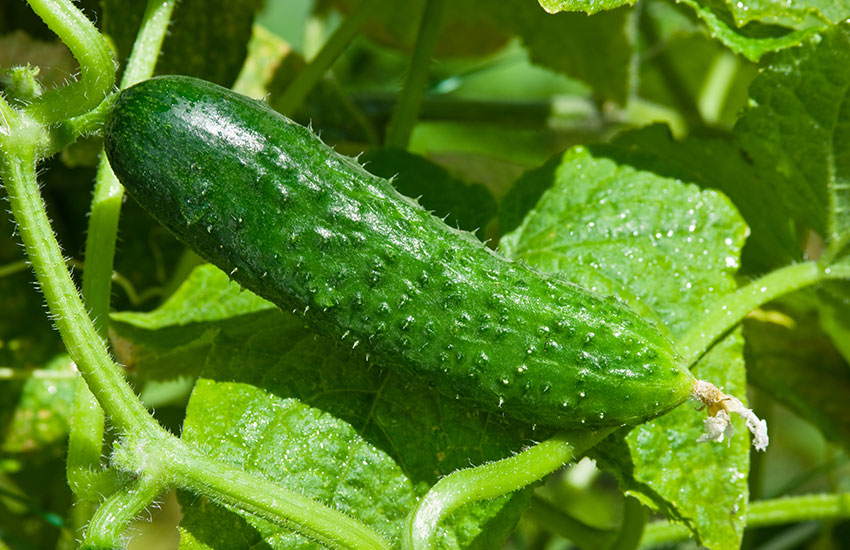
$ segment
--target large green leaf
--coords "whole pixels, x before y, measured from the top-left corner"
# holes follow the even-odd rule
[[[205,268],[193,271],[183,284],[162,306],[151,312],[118,312],[112,314],[109,332],[114,351],[120,363],[144,379],[168,379],[200,373],[215,337],[223,331],[233,334],[249,334],[252,329],[250,320],[256,318],[256,313],[277,307],[252,293],[242,291],[238,284],[210,278]],[[233,317],[241,316],[242,322],[233,322]]]
[[[572,281],[624,300],[639,312],[669,328],[672,335],[681,335],[716,297],[735,289],[734,275],[747,228],[726,197],[712,190],[702,190],[687,181],[680,171],[653,156],[632,153],[610,146],[574,148],[550,164],[551,185],[522,224],[499,244],[514,259],[523,259],[546,271],[559,272]],[[624,488],[634,491],[672,518],[684,521],[708,547],[731,548],[740,544],[746,500],[746,475],[749,457],[746,435],[739,435],[730,447],[696,442],[702,430],[702,417],[690,407],[681,407],[654,421],[634,428],[626,438],[627,446],[615,445],[606,453],[604,447],[598,452],[623,480]],[[694,373],[743,398],[744,394],[744,372],[741,337],[734,333],[699,362]],[[710,508],[695,504],[711,500]]]
[[[583,12],[590,14],[612,9],[627,5],[630,6],[635,4],[637,0],[542,0],[538,0],[540,5],[549,13],[568,12]]]
[[[773,189],[786,201],[787,208],[826,239],[829,255],[838,256],[850,240],[850,107],[850,25],[845,23],[807,40],[802,47],[780,53],[767,60],[760,76],[753,82],[750,93],[753,107],[743,115],[735,131],[766,181],[773,181]]]
[[[724,0],[681,0],[683,4],[688,5],[705,24],[711,36],[719,40],[731,50],[753,61],[757,61],[764,54],[799,45],[808,37],[819,30],[825,28],[828,23],[823,19],[809,18],[797,28],[753,21],[739,26],[734,20],[734,16]]]
[[[299,318],[279,311],[248,292],[241,292],[223,273],[208,265],[197,269],[170,301],[153,313],[115,315],[122,325],[133,327],[136,339],[123,342],[127,356],[137,367],[159,361],[157,353],[170,346],[192,350],[193,369],[204,363],[203,377],[192,397],[183,432],[195,441],[228,441],[221,449],[209,449],[225,460],[244,462],[240,457],[250,456],[260,473],[276,481],[309,491],[311,487],[298,484],[311,477],[281,468],[280,457],[286,455],[286,442],[292,445],[291,453],[306,452],[308,467],[334,479],[347,471],[344,464],[334,460],[334,450],[355,440],[376,457],[378,466],[363,475],[378,487],[401,472],[417,498],[440,477],[457,469],[508,456],[532,440],[539,440],[548,435],[495,415],[473,410],[452,398],[443,397],[424,384],[386,372],[347,345],[317,336],[303,328]],[[444,548],[493,547],[512,529],[528,495],[522,492],[514,497],[468,507],[452,517],[442,531]],[[263,540],[285,549],[294,540],[254,518],[214,509],[208,518],[209,502],[192,497],[184,498],[184,527],[196,540]],[[395,493],[372,495],[366,487],[355,498],[386,499],[381,506],[397,501],[408,511],[413,500]],[[301,433],[293,434],[284,417],[296,410],[305,424]],[[389,536],[396,532],[398,519],[375,511],[375,522],[387,526]],[[266,435],[247,437],[252,422],[274,427]],[[315,423],[326,427],[321,437],[311,433]],[[336,494],[327,504],[336,506],[343,495]],[[369,506],[357,513],[370,514]]]
[[[366,523],[390,540],[398,540],[407,513],[416,499],[413,486],[392,458],[363,439],[354,427],[320,410],[301,403],[296,399],[279,397],[251,384],[202,380],[196,386],[188,407],[183,437],[216,457],[262,475],[267,480],[327,504]],[[184,519],[182,525],[181,548],[234,548],[252,546],[262,541],[274,548],[294,548],[319,547],[295,534],[282,531],[278,526],[247,516],[228,515],[209,522],[205,511],[211,504],[188,495],[183,500]],[[229,359],[222,353],[219,363],[227,363]]]
[[[696,185],[684,185],[679,179],[683,174],[654,156],[630,153],[615,147],[576,147],[562,155],[550,173],[552,185],[519,228],[502,239],[499,247],[510,257],[526,261],[546,271],[564,273],[567,278],[588,288],[618,297],[634,308],[661,319],[673,334],[680,335],[693,321],[693,312],[703,310],[717,297],[735,288],[731,275],[737,271],[740,251],[747,229],[726,197],[714,191],[700,191]]]
[[[752,271],[766,271],[801,259],[801,252],[795,229],[785,204],[773,191],[773,183],[760,178],[749,161],[730,136],[718,137],[691,137],[678,141],[674,139],[667,128],[661,125],[648,127],[618,135],[614,143],[634,150],[656,154],[680,174],[704,188],[718,189],[731,199],[752,231],[747,240],[742,253],[744,264]]]
[[[584,81],[592,88],[596,96],[603,99],[610,99],[622,104],[626,103],[632,79],[631,62],[635,47],[636,33],[636,12],[627,6],[589,16],[578,13],[561,13],[549,15],[525,0],[512,0],[498,3],[502,11],[493,10],[495,16],[500,18],[502,24],[520,36],[533,62]]]
[[[737,25],[741,26],[751,21],[761,21],[782,24],[803,24],[812,17],[822,17],[834,23],[838,22],[850,16],[850,4],[842,0],[796,0],[792,2],[785,0],[724,0],[728,8],[731,12]]]

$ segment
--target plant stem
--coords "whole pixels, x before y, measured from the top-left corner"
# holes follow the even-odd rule
[[[825,266],[817,262],[806,262],[787,266],[776,270],[719,299],[699,317],[699,321],[678,341],[678,347],[689,366],[695,363],[709,348],[718,339],[741,321],[748,313],[762,305],[793,291],[831,279],[843,279],[850,278],[850,265]]]
[[[108,324],[115,249],[120,212],[124,190],[112,172],[105,155],[101,153],[87,231],[82,286],[83,298],[98,334],[105,339]],[[79,384],[75,397],[65,474],[78,501],[74,516],[76,527],[81,527],[92,515],[100,486],[111,482],[111,478],[96,480],[99,474],[103,474],[100,465],[105,420],[103,412],[94,396],[84,384]],[[121,82],[122,88],[149,77],[152,73],[176,0],[149,0],[143,18],[133,49]]]
[[[69,0],[27,0],[32,9],[61,40],[70,50],[80,65],[80,79],[68,85],[45,92],[26,107],[25,112],[43,124],[49,124],[85,113],[97,106],[112,88],[115,78],[115,66],[107,43],[94,26]]]
[[[102,483],[94,479],[101,473],[102,444],[105,426],[105,418],[102,410],[82,378],[76,383],[66,463],[66,478],[76,500],[74,513],[75,523],[74,527],[82,527],[88,520],[96,507],[95,503],[102,498]],[[76,510],[81,507],[87,510]]]
[[[363,0],[355,6],[353,10],[344,20],[325,43],[315,57],[303,69],[276,102],[277,109],[284,114],[290,114],[299,106],[336,60],[345,50],[355,37],[368,17],[383,0]]]
[[[97,107],[81,115],[63,120],[47,128],[48,140],[39,144],[37,151],[37,159],[46,158],[59,152],[78,139],[80,136],[96,132],[101,128],[115,96],[111,94],[104,99]]]
[[[258,477],[195,454],[185,448],[168,453],[176,459],[172,464],[180,486],[200,494],[207,495],[233,503],[245,510],[266,519],[280,523],[329,548],[340,550],[390,550],[390,544],[369,527],[346,515],[309,498],[283,488]]]
[[[42,369],[36,369],[32,370],[26,369],[18,369],[6,367],[0,367],[0,380],[61,380],[76,379],[79,375],[74,371],[61,371]]]
[[[839,494],[817,494],[756,501],[749,503],[746,515],[746,527],[760,527],[805,521],[850,518],[850,493]],[[683,525],[661,521],[647,524],[640,546],[651,546],[687,540],[692,536],[689,530]]]
[[[428,78],[429,66],[439,35],[445,0],[426,0],[408,72],[391,119],[387,128],[386,145],[390,147],[406,148],[418,115]]]
[[[708,124],[717,124],[720,119],[730,90],[740,64],[738,58],[730,52],[724,50],[716,55],[704,82],[698,98],[698,108],[704,121]]]
[[[616,539],[613,543],[607,550],[633,550],[637,548],[641,540],[646,525],[647,513],[640,501],[635,497],[631,496],[627,496],[625,500],[621,526]]]
[[[819,494],[788,497],[750,502],[747,513],[747,527],[757,527],[803,521],[850,517],[850,493],[840,493],[838,494]]]
[[[439,480],[422,499],[412,513],[403,535],[402,547],[406,550],[425,550],[432,547],[432,539],[441,520],[466,504],[499,497],[513,492],[541,479],[569,462],[577,454],[584,452],[617,428],[608,428],[598,431],[587,431],[575,434],[560,434],[511,457],[476,467],[457,471]]]
[[[569,540],[584,549],[607,548],[612,544],[617,537],[617,532],[588,525],[573,517],[546,500],[537,496],[533,496],[528,512],[528,517],[544,529]]]
[[[85,260],[82,284],[82,293],[99,333],[105,335],[108,319],[114,258],[121,204],[123,200],[124,189],[112,172],[106,157],[102,153],[99,165],[87,232]],[[139,32],[121,82],[122,89],[151,76],[176,0],[149,0]]]
[[[167,488],[167,484],[159,477],[145,473],[126,488],[122,488],[101,504],[88,526],[83,543],[82,548],[94,550],[120,548],[125,548],[123,534],[127,525],[133,520]]]
[[[12,212],[17,223],[20,235],[41,289],[47,301],[52,316],[70,355],[98,400],[109,413],[116,425],[123,430],[132,432],[145,431],[151,434],[164,433],[150,416],[124,379],[117,365],[111,361],[103,339],[99,336],[88,315],[66,268],[63,256],[47,217],[43,202],[38,192],[34,148],[8,142],[9,147],[0,164],[0,173],[7,189]]]
[[[7,150],[0,166],[0,173],[7,189],[12,212],[27,254],[56,325],[71,358],[77,365],[89,390],[97,397],[97,401],[108,411],[114,424],[124,432],[145,434],[152,442],[167,436],[147,411],[125,381],[117,365],[111,360],[103,340],[88,316],[67,269],[60,249],[46,214],[44,204],[39,194],[36,176],[35,146],[7,142],[11,150]],[[103,415],[96,403],[82,391],[77,396],[74,426],[86,423],[82,430],[71,430],[72,438],[69,448],[69,484],[83,496],[92,497],[84,489],[97,491],[91,484],[103,485],[92,469],[92,463],[99,464],[103,427]],[[92,510],[92,506],[84,505],[75,515],[74,520],[83,521]],[[84,407],[78,402],[82,398]]]
[[[120,88],[124,89],[136,83],[151,77],[169,24],[176,0],[148,0],[141,24],[120,83]]]
[[[6,277],[27,270],[28,266],[28,262],[25,260],[21,260],[0,266],[0,278]]]

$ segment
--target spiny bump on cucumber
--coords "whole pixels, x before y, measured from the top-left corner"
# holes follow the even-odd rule
[[[696,381],[660,330],[617,302],[521,264],[510,262],[488,249],[471,234],[451,228],[406,197],[399,195],[388,181],[368,174],[356,161],[338,155],[307,129],[274,112],[265,104],[195,78],[169,76],[142,82],[120,93],[105,127],[105,148],[113,170],[132,196],[185,244],[232,276],[236,281],[288,311],[299,311],[314,330],[353,342],[386,365],[428,380],[448,396],[459,396],[478,405],[530,423],[554,427],[605,426],[640,423],[676,407],[691,394]]]

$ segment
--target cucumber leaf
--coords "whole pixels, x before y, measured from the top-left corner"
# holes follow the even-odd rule
[[[635,4],[637,0],[604,0],[600,1],[588,0],[538,0],[540,5],[549,13],[570,12],[584,12],[588,14],[593,14],[598,12],[612,9],[627,5],[631,6]]]
[[[781,24],[789,24],[797,26],[803,24],[812,17],[822,17],[833,23],[837,23],[850,16],[850,5],[841,0],[798,0],[790,3],[785,0],[725,0],[725,4],[730,11],[737,25],[741,26],[751,21],[775,22]]]
[[[826,20],[810,17],[797,28],[755,21],[740,25],[736,24],[733,14],[724,0],[681,0],[683,4],[691,8],[706,26],[711,36],[719,40],[732,51],[743,56],[752,61],[758,61],[760,57],[769,52],[773,52],[801,44],[806,38],[811,36],[819,30],[826,28],[827,24]]]
[[[693,321],[695,312],[704,311],[714,297],[735,290],[734,278],[747,227],[727,198],[714,190],[700,190],[679,170],[656,157],[607,146],[573,148],[549,164],[552,184],[520,226],[501,240],[500,247],[509,257],[524,260],[546,271],[555,272],[576,283],[623,300],[650,320],[656,320],[670,330],[671,336],[683,334]],[[748,440],[741,422],[730,447],[696,442],[702,432],[703,416],[686,404],[651,422],[636,427],[625,436],[626,447],[612,454],[603,448],[596,453],[620,477],[623,488],[640,496],[644,502],[687,525],[704,545],[727,549],[740,545],[747,499]],[[694,372],[739,397],[744,397],[743,341],[735,332],[704,357]],[[709,500],[713,506],[695,505]]]
[[[626,102],[632,80],[631,67],[632,56],[635,50],[636,22],[637,16],[634,10],[624,7],[587,16],[579,13],[562,13],[548,15],[538,9],[532,10],[531,3],[521,1],[528,6],[516,5],[517,0],[510,2],[499,2],[513,9],[501,13],[502,22],[520,36],[533,62],[547,68],[555,70],[583,81],[591,87],[598,98],[612,100],[623,106]]]
[[[307,406],[296,399],[279,397],[251,384],[201,379],[196,386],[188,406],[183,438],[205,450],[210,455],[259,474],[269,481],[327,504],[365,523],[390,540],[397,541],[407,512],[415,501],[414,488],[391,457],[363,439],[354,427],[320,410]],[[182,495],[184,519],[181,523],[181,548],[234,548],[264,544],[274,548],[304,548],[317,546],[293,533],[282,532],[279,526],[252,517],[228,514],[211,523],[207,521],[206,510],[212,503],[196,500],[194,495]]]
[[[621,134],[613,141],[618,145],[637,151],[651,153],[661,157],[689,180],[698,183],[701,187],[715,189],[722,192],[731,199],[752,231],[747,240],[742,253],[743,264],[751,271],[762,272],[803,259],[794,226],[790,220],[790,214],[783,201],[772,192],[772,182],[761,179],[746,156],[729,136],[717,137],[691,137],[678,141],[674,139],[667,128],[660,124]]]
[[[147,339],[124,342],[135,365],[159,361],[148,349],[160,336],[168,341],[159,347],[175,346],[188,349],[203,362],[203,376],[191,398],[183,432],[194,441],[229,442],[219,451],[221,459],[241,463],[246,455],[256,462],[257,472],[286,485],[311,481],[315,476],[287,471],[279,461],[289,451],[316,461],[306,465],[333,478],[346,474],[345,464],[333,461],[338,448],[354,441],[375,453],[376,467],[368,472],[376,485],[394,480],[399,470],[413,491],[409,498],[388,492],[371,497],[381,502],[376,508],[403,505],[405,516],[414,501],[442,476],[462,467],[502,458],[547,435],[521,424],[468,408],[455,400],[441,396],[426,385],[384,371],[348,345],[316,336],[303,328],[299,318],[280,311],[229,281],[226,275],[210,265],[197,268],[173,297],[159,310],[145,314],[118,314],[115,319],[147,334]],[[507,498],[470,506],[457,512],[440,530],[444,548],[495,547],[512,530],[528,498],[527,490]],[[219,509],[207,502],[183,495],[185,540],[197,540],[185,548],[204,548],[203,542],[238,536],[248,540],[263,540],[277,548],[303,547],[255,518]],[[283,411],[296,411],[304,423],[302,432],[293,434]],[[388,514],[375,512],[375,521],[388,527],[390,537],[398,525]],[[264,436],[248,437],[252,422],[270,426]],[[326,426],[321,438],[309,432],[316,427]],[[351,498],[369,497],[368,488]],[[345,495],[337,492],[332,506]]]
[[[712,190],[700,191],[697,186],[678,181],[686,175],[654,156],[633,153],[609,146],[575,147],[560,156],[552,176],[553,185],[515,231],[503,237],[499,247],[511,258],[525,261],[545,271],[562,273],[570,280],[584,287],[620,298],[637,311],[659,318],[676,336],[682,334],[693,321],[693,311],[703,311],[716,297],[736,288],[731,275],[737,271],[740,251],[747,229],[726,196]],[[657,278],[647,277],[655,272]]]
[[[827,241],[827,255],[835,259],[846,253],[850,237],[850,155],[850,106],[848,91],[850,87],[850,24],[844,23],[808,40],[802,47],[779,53],[767,60],[759,77],[753,81],[750,92],[753,107],[742,116],[735,130],[765,181],[772,181],[774,191],[783,198],[788,209]]]
[[[256,314],[277,307],[250,292],[243,292],[237,284],[210,278],[205,269],[195,269],[175,293],[156,310],[144,313],[134,312],[114,312],[110,318],[109,336],[118,361],[142,379],[161,380],[200,374],[215,337],[222,331],[232,335],[250,334]],[[185,304],[193,304],[190,309]],[[241,322],[234,322],[237,317]]]

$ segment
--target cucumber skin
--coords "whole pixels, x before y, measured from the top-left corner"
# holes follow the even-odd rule
[[[105,126],[105,149],[114,172],[137,202],[188,246],[244,286],[282,308],[302,314],[310,328],[371,352],[385,368],[397,368],[429,381],[443,393],[532,424],[561,428],[636,424],[662,414],[687,399],[695,381],[672,346],[655,327],[615,301],[498,256],[470,234],[454,230],[393,189],[389,181],[370,175],[355,161],[337,154],[306,128],[292,122],[262,103],[193,77],[166,76],[144,81],[120,93]]]

